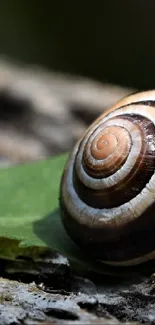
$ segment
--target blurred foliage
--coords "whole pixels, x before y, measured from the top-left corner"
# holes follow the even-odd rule
[[[19,60],[37,64],[41,64],[55,70],[88,76],[99,79],[103,81],[108,81],[140,88],[151,88],[155,87],[155,24],[154,16],[155,12],[155,1],[133,0],[127,1],[121,0],[115,1],[109,0],[95,1],[91,0],[87,1],[52,1],[48,0],[44,1],[39,0],[27,1],[16,0],[14,1],[2,0],[0,6],[0,53]]]

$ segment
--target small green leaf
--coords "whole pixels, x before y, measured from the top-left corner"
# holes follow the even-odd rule
[[[41,246],[47,246],[47,243],[45,239],[47,237],[46,228],[46,221],[49,215],[53,213],[53,216],[49,222],[48,237],[50,234],[50,230],[53,229],[53,225],[57,222],[55,213],[58,208],[58,198],[60,178],[66,161],[67,155],[63,155],[53,159],[49,159],[38,162],[31,163],[0,170],[0,238],[3,237],[20,240],[22,246],[30,246],[34,245]],[[51,244],[53,242],[51,234]]]

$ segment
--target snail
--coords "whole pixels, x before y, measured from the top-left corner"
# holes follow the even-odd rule
[[[69,236],[80,248],[94,259],[110,265],[121,266],[130,266],[140,264],[150,260],[155,259],[155,91],[149,91],[132,94],[121,100],[103,113],[86,131],[81,139],[77,142],[70,155],[64,170],[60,187],[60,209],[62,222]]]

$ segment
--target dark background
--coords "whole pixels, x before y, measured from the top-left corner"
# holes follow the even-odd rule
[[[141,88],[142,89],[155,87],[155,1],[133,0],[106,1],[88,0],[78,1],[74,0],[70,1],[43,1],[39,0],[27,1],[16,0],[12,1],[8,1],[2,0],[0,6],[0,54],[7,55],[7,57],[26,62],[42,65],[56,71],[66,72],[90,77],[101,81]]]

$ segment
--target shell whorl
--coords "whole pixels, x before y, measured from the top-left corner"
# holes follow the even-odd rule
[[[82,139],[78,142],[70,156],[63,177],[61,185],[60,202],[62,214],[62,219],[66,229],[70,236],[75,242],[89,251],[97,258],[105,261],[109,263],[128,264],[139,263],[146,259],[153,257],[144,258],[155,251],[155,135],[155,91],[133,95],[123,100],[99,117],[86,132]],[[145,239],[147,239],[147,245],[144,246]]]

